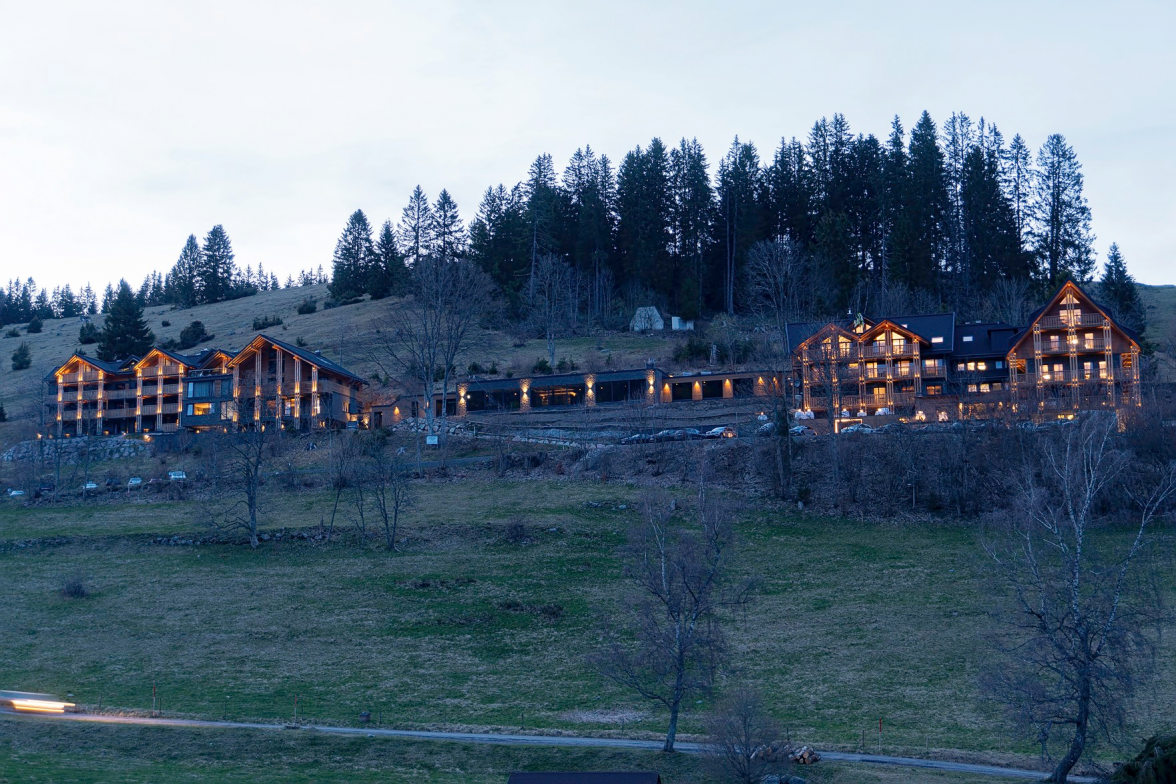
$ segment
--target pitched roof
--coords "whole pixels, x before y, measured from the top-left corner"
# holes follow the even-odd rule
[[[320,354],[305,349],[274,338],[261,332],[253,340],[234,356],[234,361],[259,339],[263,339],[276,346],[318,367],[367,385],[366,380]]]
[[[893,316],[887,316],[886,319],[914,332],[931,344],[930,352],[942,351],[946,352],[950,351],[955,341],[956,317],[955,313]],[[942,338],[942,342],[934,342],[932,338]]]
[[[516,772],[510,774],[507,784],[661,784],[660,775],[656,772]]]
[[[75,352],[64,362],[55,369],[52,374],[54,375],[76,358],[89,364],[101,370],[106,373],[115,374],[128,372],[125,368],[125,363],[100,360],[98,358],[80,354]]]

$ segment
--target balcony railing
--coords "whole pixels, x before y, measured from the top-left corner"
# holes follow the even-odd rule
[[[164,384],[162,388],[162,394],[169,395],[178,394],[180,390],[180,384]]]
[[[152,416],[156,415],[157,411],[157,406],[153,405],[145,405],[141,407],[141,414],[144,416]]]
[[[1108,346],[1102,338],[1087,340],[1081,338],[1072,344],[1066,341],[1052,342],[1042,342],[1042,353],[1054,355],[1071,353],[1071,347],[1074,353],[1095,352],[1104,352]]]
[[[1103,316],[1098,314],[1085,313],[1073,318],[1063,317],[1046,317],[1039,320],[1038,323],[1042,329],[1068,329],[1072,326],[1074,327],[1087,326],[1104,326],[1104,320]]]
[[[162,414],[171,414],[178,413],[179,409],[179,404],[164,404],[162,407]]]

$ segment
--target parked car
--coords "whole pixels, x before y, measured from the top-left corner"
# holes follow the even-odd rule
[[[186,480],[187,476],[185,471],[179,470],[172,470],[174,471],[169,471],[167,477],[169,481],[181,481]]]
[[[702,432],[698,429],[694,428],[687,428],[682,431],[684,434],[684,438],[688,440],[694,440],[701,439],[703,436]]]
[[[735,429],[729,426],[720,426],[712,429],[701,435],[703,438],[710,439],[735,438],[738,435]]]
[[[22,497],[26,495],[26,491],[19,489],[13,489],[11,488],[7,490],[7,495],[14,498],[18,497]]]
[[[757,427],[756,434],[758,436],[769,436],[774,434],[776,430],[776,424],[773,422],[768,422]]]
[[[135,476],[129,478],[127,485],[129,489],[136,489],[142,486],[143,482],[142,478]]]
[[[98,484],[92,481],[88,481],[83,484],[82,489],[84,491],[98,490]]]
[[[648,443],[652,440],[652,436],[645,434],[634,434],[623,438],[620,442],[621,444],[626,445]]]
[[[811,428],[805,425],[795,425],[790,428],[790,434],[794,436],[814,435],[815,431]]]
[[[664,442],[685,440],[686,435],[684,430],[674,429],[668,429],[659,432],[653,436],[653,440],[657,442]]]
[[[841,429],[840,433],[844,434],[853,433],[858,433],[871,434],[876,432],[875,428],[865,424],[855,424]]]

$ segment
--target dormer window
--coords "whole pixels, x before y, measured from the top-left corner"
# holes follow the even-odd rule
[[[944,338],[941,336],[934,336],[930,339],[932,344],[941,344],[944,342]]]
[[[973,342],[973,336],[969,335],[967,335],[962,337],[962,342],[969,343],[969,342]]]

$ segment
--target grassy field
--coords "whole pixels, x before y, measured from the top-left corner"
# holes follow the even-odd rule
[[[144,784],[160,782],[246,782],[250,784],[326,784],[349,782],[427,782],[460,780],[469,784],[502,784],[512,770],[658,770],[667,784],[710,780],[696,756],[647,752],[534,748],[340,737],[317,733],[170,729],[135,727],[48,725],[30,720],[0,720],[0,784],[35,782],[42,784]],[[908,769],[823,762],[800,772],[813,784],[979,784],[991,778]]]
[[[71,507],[42,511],[0,505],[0,540],[69,535],[71,543],[0,550],[0,588],[7,600],[0,626],[0,667],[6,687],[74,695],[80,704],[149,709],[154,683],[167,714],[276,720],[291,717],[296,694],[302,715],[321,723],[353,724],[364,709],[389,727],[515,729],[521,726],[656,737],[665,717],[594,675],[584,657],[600,643],[599,619],[613,612],[624,588],[618,549],[636,516],[632,487],[568,482],[507,482],[473,479],[425,483],[401,553],[352,544],[266,543],[262,547],[150,545],[150,535],[201,531],[199,502]],[[762,582],[753,608],[728,620],[737,680],[758,686],[793,738],[827,747],[864,750],[954,756],[1009,750],[1008,761],[1026,763],[1030,749],[1011,742],[1003,718],[977,694],[989,610],[975,530],[955,525],[879,525],[781,513],[761,506],[743,515],[741,568]],[[316,525],[331,503],[326,492],[276,493],[265,521],[269,528]],[[1176,699],[1176,646],[1168,634],[1160,657],[1161,682],[1139,708],[1140,734],[1157,728]],[[79,574],[92,591],[84,600],[61,597],[63,581]],[[526,542],[508,542],[504,525],[516,517],[526,522]],[[682,730],[697,733],[705,704],[689,705]],[[442,773],[418,768],[396,764],[397,776],[429,779]],[[143,766],[174,764],[148,755]],[[881,717],[885,723],[881,744],[874,731]],[[66,764],[48,750],[45,764]],[[681,500],[688,509],[692,490],[683,487]]]

